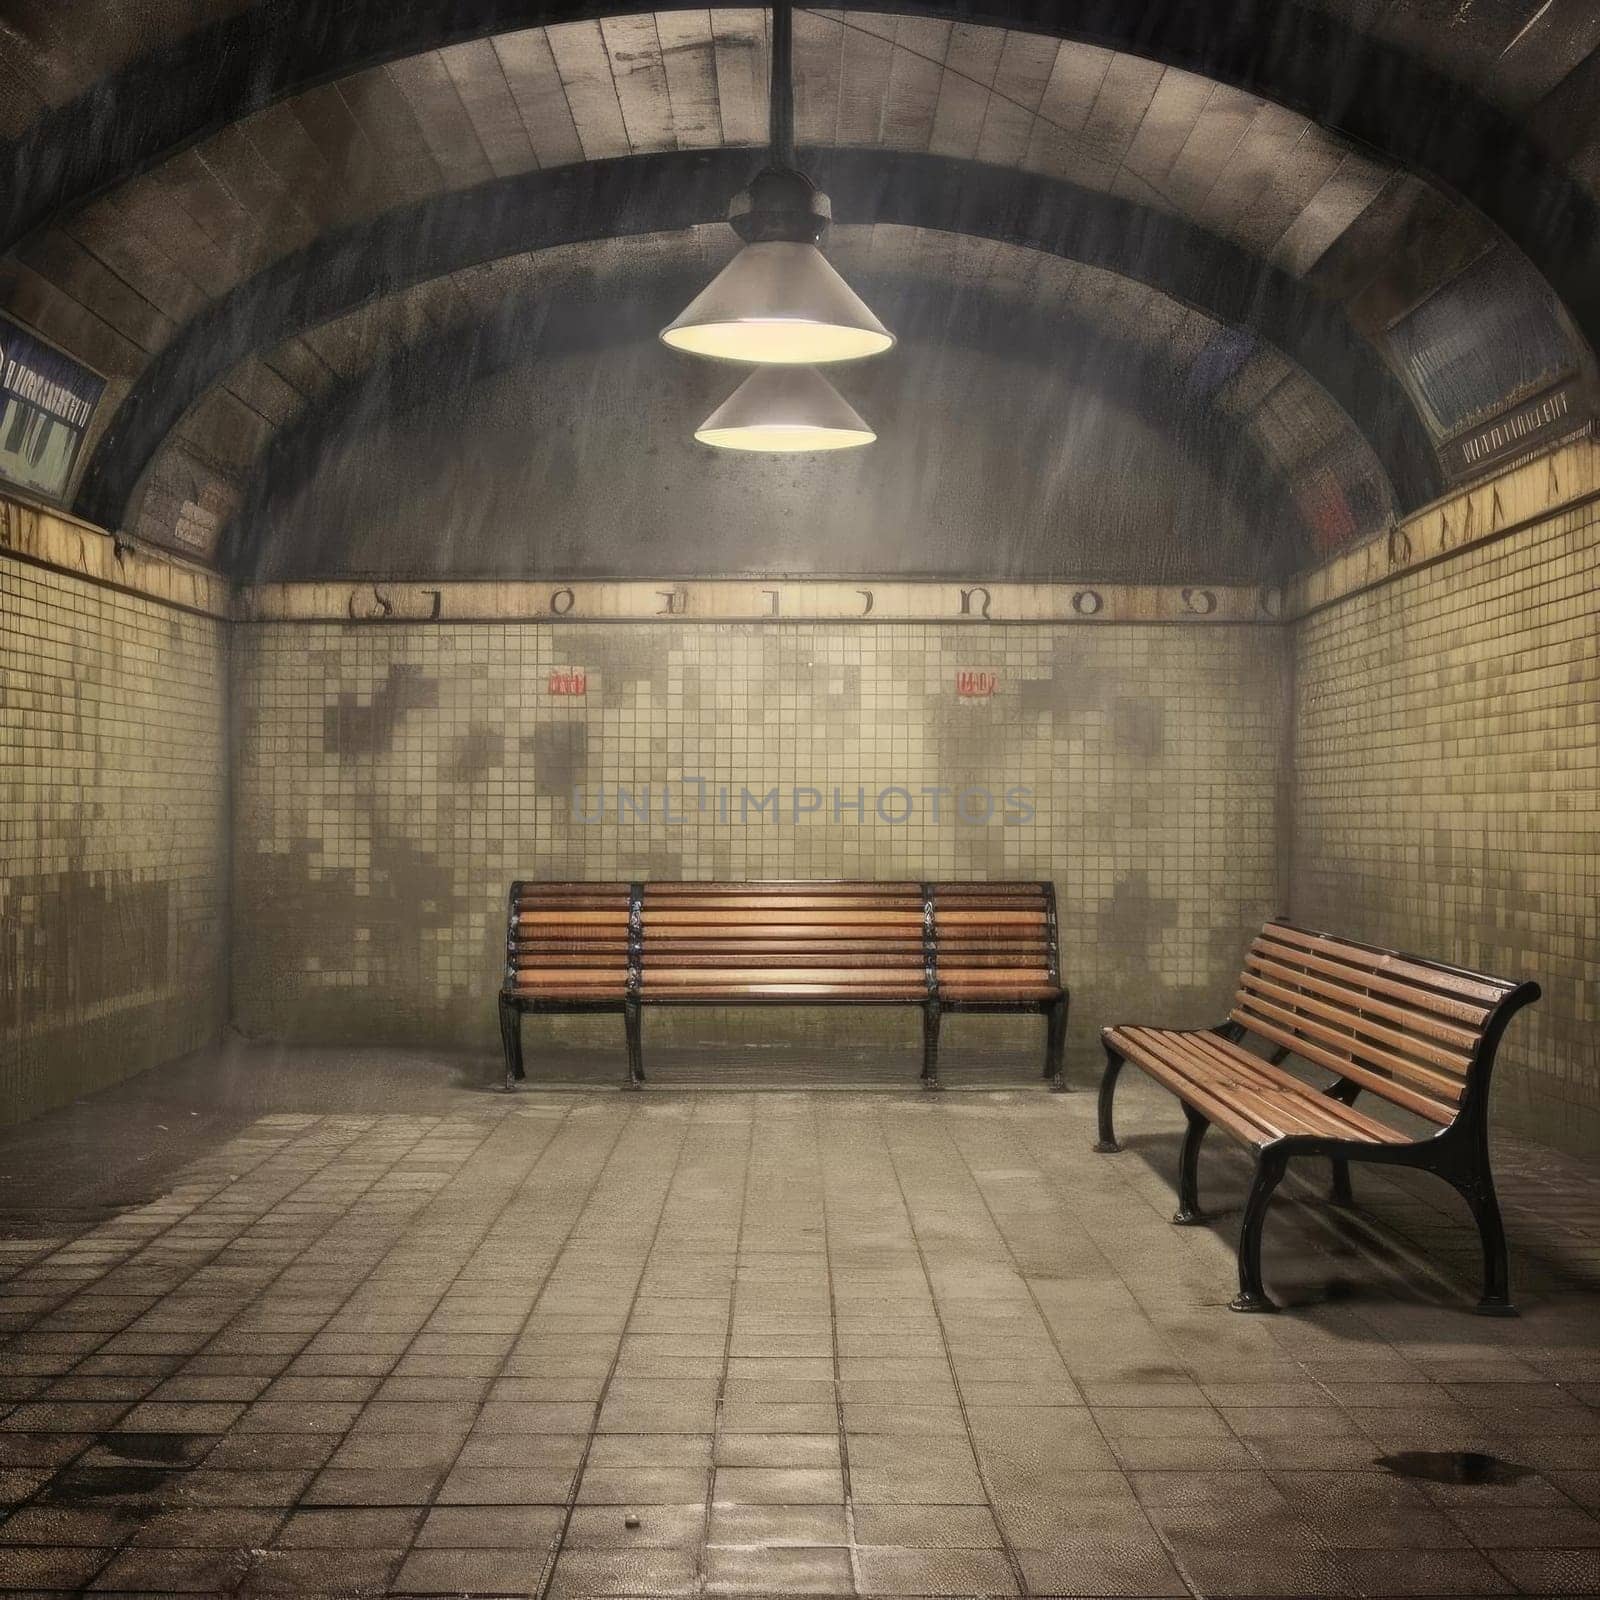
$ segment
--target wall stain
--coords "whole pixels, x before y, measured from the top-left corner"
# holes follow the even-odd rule
[[[1152,759],[1162,754],[1165,748],[1164,727],[1164,708],[1158,701],[1147,698],[1120,695],[1114,702],[1112,725],[1113,736],[1122,749],[1135,756]]]
[[[385,681],[374,689],[370,702],[364,706],[353,692],[341,691],[335,704],[324,708],[324,750],[342,756],[381,754],[390,751],[402,715],[411,710],[437,707],[438,703],[438,681],[424,676],[415,665],[391,663]]]
[[[588,750],[588,725],[584,723],[550,723],[535,728],[534,732],[519,741],[519,749],[532,755],[535,792],[542,795],[568,795],[582,779]]]
[[[169,882],[136,880],[128,873],[107,874],[70,870],[36,877],[15,878],[8,881],[10,936],[0,942],[0,1025],[11,1029],[31,1018],[77,1012],[112,1000],[162,989],[169,983],[172,886]]]
[[[475,724],[457,742],[454,758],[448,772],[450,781],[460,784],[469,784],[485,776],[492,768],[504,764],[505,738],[500,728],[487,724]]]

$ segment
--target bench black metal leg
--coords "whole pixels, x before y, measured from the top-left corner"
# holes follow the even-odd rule
[[[1107,1044],[1105,1050],[1107,1061],[1099,1088],[1098,1103],[1098,1141],[1093,1148],[1097,1153],[1113,1153],[1122,1149],[1114,1134],[1113,1105],[1116,1084],[1124,1059]]]
[[[624,1087],[631,1090],[638,1090],[646,1080],[642,1065],[642,1033],[640,1008],[637,1002],[625,1003],[624,1012],[628,1073],[628,1078]]]
[[[1210,1125],[1208,1119],[1185,1104],[1187,1127],[1180,1154],[1179,1179],[1179,1207],[1172,1219],[1176,1225],[1196,1225],[1204,1220],[1198,1200],[1197,1172],[1200,1147],[1205,1134]]]
[[[1478,1227],[1482,1246],[1484,1271],[1482,1295],[1475,1311],[1482,1315],[1513,1316],[1518,1313],[1509,1296],[1508,1252],[1503,1222],[1492,1179],[1486,1167],[1482,1171],[1461,1177],[1452,1177],[1451,1181],[1468,1203]]]
[[[1065,995],[1051,1003],[1047,1016],[1047,1039],[1046,1062],[1043,1076],[1049,1083],[1053,1092],[1064,1092],[1069,1088],[1063,1070],[1063,1057],[1068,1018],[1068,999]]]
[[[1265,1292],[1261,1277],[1260,1262],[1262,1229],[1272,1194],[1284,1175],[1287,1159],[1268,1150],[1259,1157],[1256,1172],[1244,1209],[1238,1250],[1239,1292],[1230,1303],[1230,1309],[1241,1312],[1271,1312],[1277,1309]]]
[[[1355,1202],[1352,1188],[1348,1161],[1335,1157],[1332,1161],[1332,1182],[1330,1194],[1330,1203],[1338,1207],[1353,1207]],[[1322,1092],[1346,1105],[1353,1105],[1360,1094],[1362,1086],[1348,1079],[1341,1078]]]
[[[942,1009],[937,1002],[929,1002],[923,1006],[923,1030],[924,1046],[923,1067],[921,1078],[924,1088],[937,1091],[942,1088],[938,1075],[938,1053],[942,1016]]]
[[[510,997],[503,995],[499,999],[499,1020],[505,1063],[504,1087],[506,1092],[513,1092],[516,1082],[524,1079],[521,1037],[521,1010]]]

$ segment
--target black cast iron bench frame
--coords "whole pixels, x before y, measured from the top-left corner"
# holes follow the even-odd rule
[[[1098,1099],[1098,1153],[1120,1151],[1113,1124],[1113,1095],[1123,1062],[1131,1060],[1179,1096],[1188,1122],[1179,1160],[1177,1225],[1202,1223],[1196,1171],[1201,1140],[1212,1122],[1256,1151],[1256,1167],[1243,1211],[1238,1246],[1239,1291],[1230,1304],[1236,1312],[1269,1312],[1277,1309],[1264,1290],[1260,1265],[1261,1237],[1268,1204],[1291,1159],[1313,1157],[1332,1161],[1334,1205],[1354,1204],[1348,1165],[1353,1161],[1411,1167],[1442,1178],[1465,1198],[1479,1230],[1483,1259],[1482,1315],[1513,1315],[1505,1234],[1490,1163],[1488,1128],[1490,1082],[1497,1049],[1511,1017],[1541,996],[1536,982],[1515,982],[1300,927],[1280,920],[1268,923],[1252,946],[1229,1019],[1207,1030],[1169,1030],[1122,1025],[1101,1030],[1106,1062]],[[1484,1013],[1472,1023],[1423,1014],[1437,1030],[1472,1036],[1453,1115],[1430,1095],[1419,1095],[1400,1071],[1389,1081],[1372,1058],[1399,1054],[1389,1039],[1404,1036],[1405,989],[1447,1005],[1459,996],[1462,1019],[1473,1009]],[[1363,1031],[1340,1053],[1326,1038],[1339,1004],[1327,991],[1357,984],[1358,966],[1345,979],[1306,969],[1319,986],[1301,999],[1317,1009],[1298,1016],[1251,978],[1265,946],[1269,965],[1294,967],[1292,952],[1334,968],[1347,960],[1367,965],[1369,1006],[1352,999],[1346,1026]],[[1438,1123],[1435,1132],[1418,1137],[1356,1114],[1353,1103],[1364,1090]],[[1280,1064],[1293,1055],[1335,1075],[1320,1091],[1296,1079],[1290,1088]],[[1257,1072],[1230,1049],[1204,1044],[1207,1037],[1233,1048],[1252,1036],[1273,1047]],[[1320,1132],[1264,1128],[1274,1118],[1327,1124]],[[1189,1075],[1189,1091],[1171,1080]]]

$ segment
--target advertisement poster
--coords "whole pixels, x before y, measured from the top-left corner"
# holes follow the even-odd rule
[[[81,444],[105,385],[103,379],[4,317],[0,317],[0,478],[51,500],[64,498]]]

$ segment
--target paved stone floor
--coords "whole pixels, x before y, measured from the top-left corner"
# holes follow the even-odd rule
[[[1247,1168],[1220,1140],[1201,1163],[1216,1229],[1171,1227],[1177,1109],[1137,1079],[1127,1085],[1123,1155],[1091,1154],[1092,1097],[1016,1089],[955,1092],[533,1091],[508,1099],[438,1060],[237,1053],[160,1072],[0,1138],[1,1322],[0,1585],[30,1591],[333,1595],[1325,1595],[1600,1594],[1600,1183],[1593,1168],[1510,1142],[1500,1152],[1523,1318],[1492,1322],[1469,1314],[1475,1242],[1449,1192],[1357,1171],[1360,1215],[1324,1208],[1320,1172],[1286,1185],[1267,1232],[1267,1279],[1286,1309],[1274,1318],[1231,1315],[1233,1229]],[[1483,1452],[1525,1470],[1503,1483],[1442,1483],[1394,1472],[1383,1460],[1403,1452]]]

